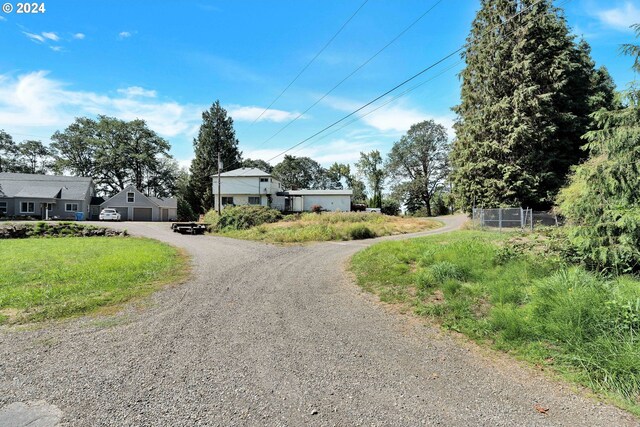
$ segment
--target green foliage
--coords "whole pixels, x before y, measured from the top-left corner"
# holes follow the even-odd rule
[[[386,198],[382,200],[381,207],[381,213],[387,215],[395,216],[400,214],[400,203],[396,200],[390,198]]]
[[[204,213],[214,207],[214,198],[212,188],[212,177],[218,170],[218,153],[220,153],[222,165],[226,171],[240,167],[241,153],[238,148],[238,143],[233,126],[233,119],[227,116],[227,112],[220,104],[219,100],[216,100],[209,109],[202,113],[202,122],[197,137],[193,141],[195,156],[191,164],[188,191],[186,198],[196,214]]]
[[[241,167],[246,168],[255,168],[261,170],[265,172],[270,173],[272,172],[273,168],[270,164],[263,160],[259,159],[255,159],[255,160],[248,158],[249,159],[244,159],[242,162]]]
[[[474,203],[479,206],[528,206],[548,209],[572,166],[584,159],[585,153],[580,150],[582,135],[594,126],[588,115],[612,101],[612,83],[605,69],[595,70],[587,42],[575,43],[560,10],[554,7],[552,1],[485,0],[475,18],[464,55],[466,67],[462,72],[461,104],[454,108],[459,117],[455,125],[456,135],[452,152],[454,190],[461,207],[468,211]],[[521,10],[518,18],[509,19]]]
[[[352,240],[359,240],[372,238],[376,237],[376,233],[366,226],[362,224],[358,224],[349,229],[349,234]]]
[[[440,224],[430,220],[386,216],[366,213],[344,212],[326,212],[321,215],[306,213],[299,215],[289,215],[276,224],[265,224],[244,230],[224,229],[218,232],[229,237],[278,243],[296,243],[316,241],[349,240],[360,238],[369,238],[394,234],[422,231],[438,227]]]
[[[579,267],[567,267],[555,257],[545,258],[548,248],[538,247],[547,241],[543,236],[525,243],[523,235],[465,231],[401,242],[385,242],[366,249],[353,257],[351,267],[360,286],[379,295],[383,301],[403,304],[414,309],[417,314],[434,317],[445,327],[461,332],[472,338],[557,370],[573,380],[616,398],[639,413],[640,379],[640,282],[637,277],[625,276],[608,279]],[[513,254],[505,258],[505,252]]]
[[[586,146],[591,156],[589,160],[576,168],[569,185],[560,194],[558,200],[560,213],[566,217],[571,227],[568,233],[569,240],[578,258],[590,268],[616,273],[621,273],[640,270],[640,167],[640,88],[632,86],[622,95],[627,107],[619,109],[597,111],[593,116],[600,129],[589,132],[584,136],[588,142]]]
[[[308,157],[297,157],[289,155],[285,155],[284,160],[274,167],[272,172],[274,177],[282,183],[283,188],[296,190],[305,188],[314,189],[323,189],[328,187],[326,171],[318,162]]]
[[[11,314],[0,321],[18,323],[65,317],[88,313],[100,307],[117,305],[137,297],[147,295],[165,284],[174,282],[185,276],[187,262],[174,247],[148,239],[130,238],[117,239],[101,237],[88,239],[71,237],[62,239],[36,239],[0,240],[0,251],[3,255],[3,261],[0,265],[0,309]]]
[[[214,230],[217,229],[220,217],[220,215],[218,215],[217,211],[212,209],[212,210],[207,211],[204,216],[204,220],[202,221],[208,225],[210,230]]]
[[[386,164],[386,168],[388,176],[397,182],[394,188],[394,193],[401,195],[401,200],[416,199],[427,209],[427,216],[432,216],[431,201],[438,188],[442,186],[449,173],[449,145],[445,127],[431,120],[412,125],[406,134],[398,141],[394,143]]]
[[[280,211],[263,206],[242,205],[244,206],[238,206],[226,207],[222,212],[217,221],[217,228],[221,230],[229,229],[238,230],[243,230],[263,224],[276,222],[282,219],[282,215]],[[208,219],[212,219],[210,214]]]
[[[360,159],[357,163],[356,166],[359,172],[366,177],[370,188],[372,192],[372,196],[369,202],[369,207],[378,208],[382,208],[382,192],[386,173],[383,167],[383,161],[380,153],[378,150],[374,150],[369,153],[360,152]]]
[[[174,194],[174,183],[177,166],[169,153],[170,144],[147,127],[145,121],[138,119],[129,122],[115,118],[101,115],[95,120],[84,117],[78,118],[62,132],[56,131],[52,137],[51,148],[56,151],[55,169],[67,170],[78,176],[92,177],[98,190],[110,195],[116,194],[127,186],[132,184],[143,193],[158,197],[164,197]]]

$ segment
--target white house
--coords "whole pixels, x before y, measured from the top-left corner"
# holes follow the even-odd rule
[[[328,211],[350,211],[352,190],[310,190],[306,189],[285,191],[279,181],[266,172],[255,168],[241,168],[220,174],[220,190],[222,207],[230,205],[256,205],[269,206],[284,211],[295,212],[310,211],[312,206],[317,205]],[[213,178],[214,209],[217,209],[218,199],[218,178],[216,174]]]

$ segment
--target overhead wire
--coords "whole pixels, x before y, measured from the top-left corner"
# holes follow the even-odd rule
[[[455,55],[459,53],[466,48],[466,44],[453,51],[402,82],[373,99],[357,109],[328,125],[319,131],[295,144],[287,149],[267,160],[269,162],[283,155],[307,142],[361,111],[372,104],[425,73]],[[487,30],[486,32],[492,31],[507,24],[541,2],[543,0],[537,0],[536,2],[524,8],[506,20],[495,26]],[[567,2],[571,0],[566,0]]]
[[[360,11],[368,2],[370,0],[365,0],[351,16],[343,24],[339,29],[315,55],[298,73],[271,103],[253,120],[249,126],[250,127],[254,124],[277,102],[284,94],[312,64],[326,49],[334,40],[354,18]]]
[[[312,109],[346,81],[368,64],[381,53],[394,43],[428,14],[438,5],[445,0],[438,0],[422,14],[405,28],[397,35],[374,54],[361,64],[349,74],[341,80],[328,91],[307,108],[269,137],[258,145],[258,147],[263,145],[270,141]]]

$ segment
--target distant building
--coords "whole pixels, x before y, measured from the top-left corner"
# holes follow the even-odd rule
[[[75,219],[80,212],[83,219],[89,218],[92,198],[95,194],[95,187],[91,178],[67,176],[11,173],[0,173],[0,217],[26,217],[58,219]]]
[[[112,197],[101,203],[100,209],[111,208],[115,209],[121,216],[121,221],[175,221],[177,218],[177,200],[174,198],[161,199],[144,195],[132,185],[130,185]]]
[[[352,190],[312,190],[308,189],[284,191],[282,184],[270,174],[259,169],[253,168],[242,168],[229,171],[221,174],[220,181],[221,207],[239,205],[258,205],[267,206],[288,212],[297,212],[310,211],[312,206],[317,205],[328,211],[350,211]],[[218,199],[218,178],[216,174],[213,178],[212,187],[214,198],[214,209],[217,209]]]

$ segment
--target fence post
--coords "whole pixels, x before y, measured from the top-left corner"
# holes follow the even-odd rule
[[[524,227],[524,223],[525,219],[524,214],[522,207],[520,207],[520,215],[521,227],[521,231]]]
[[[530,229],[533,233],[533,213],[532,208],[529,209],[530,213],[530,218],[531,216],[530,223]]]
[[[502,208],[500,208],[498,209],[499,217],[499,230],[501,233],[502,227]]]

